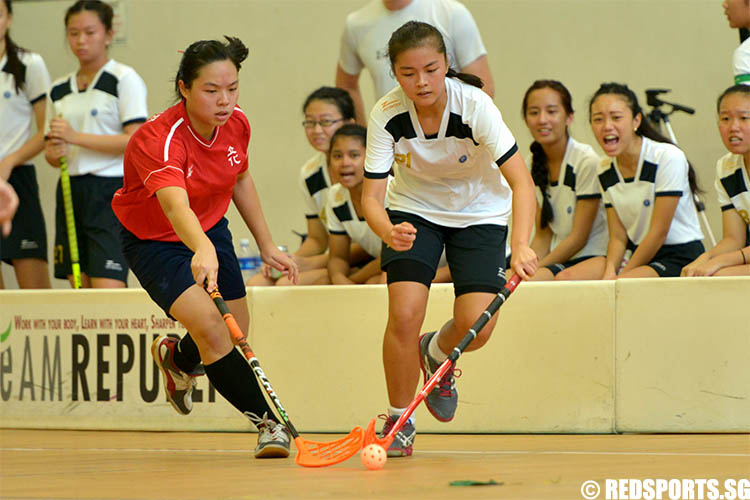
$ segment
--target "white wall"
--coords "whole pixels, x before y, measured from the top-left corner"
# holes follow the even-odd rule
[[[720,237],[720,215],[713,191],[713,166],[724,151],[715,124],[715,99],[731,82],[731,52],[738,43],[737,31],[728,28],[719,0],[465,0],[482,32],[496,84],[496,102],[525,153],[531,140],[519,113],[523,93],[535,78],[558,78],[570,88],[578,113],[571,132],[581,140],[595,144],[587,123],[588,99],[602,81],[626,81],[646,104],[643,89],[658,87],[674,89],[666,98],[697,108],[696,115],[675,114],[672,122],[678,138],[698,172],[700,183],[707,192],[708,214],[715,233]],[[303,205],[295,184],[299,167],[312,153],[301,128],[301,104],[308,93],[319,86],[333,83],[340,33],[346,14],[367,3],[363,0],[120,0],[125,9],[125,42],[111,47],[112,57],[135,67],[149,87],[149,113],[161,111],[172,103],[172,83],[182,50],[192,41],[226,34],[240,37],[252,50],[242,70],[240,104],[247,112],[254,130],[251,142],[251,167],[275,241],[295,249],[299,240],[290,230],[304,231]],[[75,59],[65,45],[63,13],[72,2],[56,1],[15,2],[15,15],[11,33],[19,44],[44,55],[53,79],[75,68]],[[36,160],[51,246],[52,240],[55,172],[40,158]],[[250,235],[232,207],[229,217],[236,238]],[[362,80],[367,106],[374,103],[369,77],[364,74]],[[8,289],[17,286],[7,265],[2,270]],[[67,283],[55,279],[54,287],[68,287]]]

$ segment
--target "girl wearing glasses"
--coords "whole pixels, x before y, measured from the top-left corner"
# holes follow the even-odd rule
[[[328,234],[325,221],[325,204],[329,187],[332,185],[328,156],[331,137],[344,124],[354,122],[354,105],[348,93],[342,89],[322,86],[309,95],[303,105],[304,119],[302,123],[308,142],[317,151],[303,166],[300,172],[299,183],[305,203],[305,214],[307,229],[307,236],[301,246],[292,256],[299,267],[298,285],[319,285],[330,284],[327,268],[328,260]],[[275,285],[291,285],[288,277],[275,272],[265,264],[260,273],[248,280],[247,285],[252,286]],[[352,257],[362,259],[367,257],[363,250],[354,251]]]

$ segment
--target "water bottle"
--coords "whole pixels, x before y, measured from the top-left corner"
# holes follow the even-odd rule
[[[238,257],[240,268],[242,273],[243,281],[246,283],[248,279],[258,272],[259,268],[257,267],[256,262],[251,252],[249,239],[245,238],[240,240],[240,251]]]

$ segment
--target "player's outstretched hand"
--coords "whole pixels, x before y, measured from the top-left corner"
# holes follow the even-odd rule
[[[397,251],[406,251],[412,248],[416,236],[417,230],[413,225],[407,222],[403,222],[392,227],[390,234],[390,241],[386,242],[392,248]]]
[[[210,242],[198,247],[191,261],[191,270],[196,283],[201,287],[205,286],[207,290],[213,290],[217,285],[218,267],[218,261],[215,249]]]
[[[261,257],[263,261],[271,267],[281,271],[283,275],[286,275],[290,282],[297,285],[299,270],[296,262],[291,256],[272,245],[267,251],[261,251]]]
[[[519,275],[523,280],[527,280],[535,274],[538,264],[538,258],[535,252],[527,245],[512,249],[511,262],[511,267],[512,271]]]
[[[0,228],[3,235],[6,236],[11,233],[11,222],[18,206],[19,200],[12,186],[0,178]]]

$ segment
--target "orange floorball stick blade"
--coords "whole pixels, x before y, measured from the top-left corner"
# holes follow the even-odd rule
[[[377,444],[383,448],[383,449],[387,450],[393,441],[394,437],[387,435],[382,438],[379,437],[375,429],[376,423],[376,419],[372,419],[369,423],[364,433],[363,442],[363,447],[367,446],[371,444]]]
[[[347,436],[338,440],[330,442],[318,442],[307,440],[301,437],[294,438],[297,451],[295,462],[299,465],[307,467],[322,467],[336,464],[344,461],[348,459],[358,452],[362,448],[363,436],[363,431],[361,427],[355,427]]]

